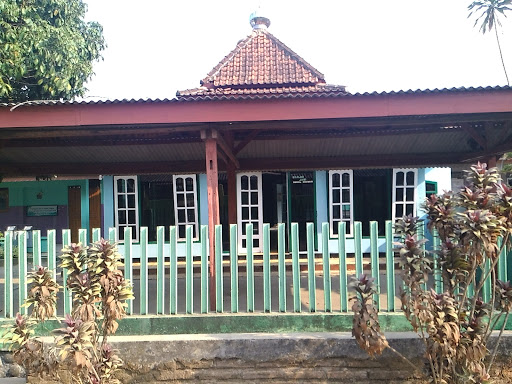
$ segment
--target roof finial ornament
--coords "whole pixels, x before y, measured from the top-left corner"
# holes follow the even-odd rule
[[[258,7],[258,9],[250,15],[250,23],[253,29],[257,30],[258,29],[267,29],[270,25],[270,19],[262,15],[264,14],[261,11],[261,7]]]

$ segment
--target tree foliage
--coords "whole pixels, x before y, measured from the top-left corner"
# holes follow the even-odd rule
[[[402,309],[413,329],[424,343],[427,366],[425,373],[430,383],[439,384],[486,383],[491,378],[493,362],[497,354],[499,343],[512,309],[512,286],[510,282],[499,280],[505,276],[503,264],[499,265],[500,257],[512,243],[512,189],[503,183],[496,168],[487,169],[486,164],[476,164],[467,174],[465,187],[456,193],[447,192],[439,196],[431,195],[426,201],[424,207],[427,214],[429,230],[439,238],[440,244],[432,253],[424,249],[424,240],[418,239],[418,231],[421,221],[414,217],[408,216],[398,220],[395,226],[395,233],[401,240],[398,244],[399,260],[401,268],[402,291],[401,295]],[[391,348],[381,331],[376,312],[376,302],[371,298],[376,292],[374,282],[363,275],[352,284],[355,290],[353,309],[354,313],[353,334],[361,347],[371,355],[380,354],[385,348]],[[492,352],[488,350],[490,335],[495,328],[501,330]]]
[[[5,330],[0,337],[0,342],[10,346],[15,362],[23,366],[29,375],[62,381],[58,374],[63,370],[72,374],[72,383],[89,384],[121,384],[114,374],[123,363],[108,342],[108,337],[116,333],[118,326],[118,321],[126,315],[127,300],[133,300],[132,286],[119,269],[122,262],[116,246],[102,239],[86,247],[79,243],[64,247],[61,256],[61,267],[68,271],[67,286],[73,298],[73,308],[63,321],[63,327],[53,331],[56,336],[55,344],[43,343],[39,337],[34,336],[36,325],[54,317],[56,313],[57,298],[60,288],[53,276],[54,272],[40,266],[28,275],[29,289],[27,298],[23,306],[32,309],[30,316],[17,314],[14,324],[4,325]]]
[[[96,22],[85,22],[84,18],[87,8],[86,4],[81,0],[1,0],[0,5],[0,102],[20,102],[31,100],[70,98],[84,94],[84,84],[93,74],[92,63],[101,58],[101,52],[105,47],[102,26]]]
[[[508,85],[510,85],[502,53],[498,32],[498,27],[501,27],[500,15],[506,17],[506,11],[512,11],[512,0],[479,0],[471,3],[468,7],[469,13],[468,17],[475,15],[476,17],[474,27],[480,22],[480,30],[484,35],[488,30],[489,32],[494,28],[496,38],[503,68]]]

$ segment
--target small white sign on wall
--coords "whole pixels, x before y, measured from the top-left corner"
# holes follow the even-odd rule
[[[27,208],[27,212],[26,216],[29,217],[50,216],[57,216],[58,212],[57,205],[48,205],[42,206],[28,206]]]

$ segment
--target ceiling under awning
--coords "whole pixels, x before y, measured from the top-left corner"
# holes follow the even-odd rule
[[[500,112],[492,113],[423,115],[350,118],[215,122],[207,123],[141,123],[136,115],[132,116],[133,124],[100,124],[87,126],[5,127],[0,129],[4,133],[0,150],[0,173],[7,177],[27,177],[50,173],[62,176],[100,174],[148,174],[194,172],[205,172],[205,146],[200,135],[202,131],[214,129],[223,138],[230,142],[240,166],[239,170],[291,170],[353,168],[378,168],[404,166],[446,166],[495,156],[512,149],[512,112]],[[226,161],[221,156],[218,169],[224,170]],[[127,114],[131,107],[127,104]]]

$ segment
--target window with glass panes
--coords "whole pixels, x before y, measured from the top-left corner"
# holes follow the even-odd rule
[[[197,200],[196,175],[174,175],[173,178],[174,200],[175,214],[175,224],[177,227],[178,239],[185,239],[186,235],[186,227],[190,224],[193,228],[193,238],[198,238],[198,219]]]
[[[425,187],[426,197],[429,197],[434,194],[437,194],[437,182],[430,181],[426,181],[425,183]]]
[[[247,247],[247,224],[253,224],[253,251],[258,252],[262,250],[262,241],[261,237],[262,227],[262,176],[261,172],[256,172],[252,173],[237,174],[238,204],[238,219],[239,247],[244,251]]]
[[[117,237],[118,241],[124,241],[124,231],[126,227],[130,227],[132,231],[132,238],[134,241],[138,241],[139,223],[138,204],[137,176],[114,176],[115,194],[115,222],[117,233]]]
[[[393,169],[393,222],[398,218],[409,215],[416,216],[416,201],[417,169]]]
[[[353,219],[353,170],[333,170],[329,172],[329,201],[330,227],[331,237],[338,237],[338,225],[341,221],[346,223],[346,234],[351,235],[352,233]]]

